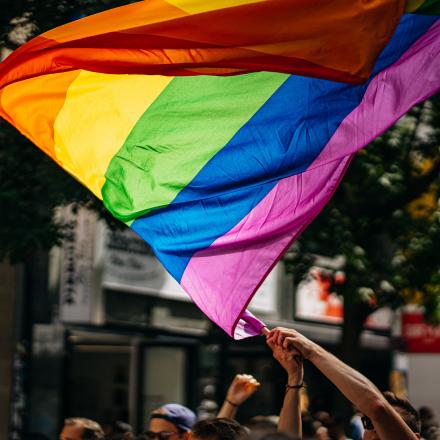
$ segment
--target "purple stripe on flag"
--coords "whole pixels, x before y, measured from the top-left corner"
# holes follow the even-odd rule
[[[380,73],[372,80],[360,105],[343,121],[321,153],[306,171],[301,174],[282,179],[258,205],[229,232],[216,240],[210,247],[195,254],[190,261],[181,280],[181,286],[191,294],[193,300],[209,318],[216,322],[229,334],[237,339],[258,334],[263,324],[244,311],[258,287],[259,280],[269,273],[284,251],[300,234],[322,209],[335,191],[349,164],[353,154],[383,132],[414,105],[437,92],[440,84],[440,23],[438,20],[427,33],[414,43],[396,63]]]
[[[181,281],[182,288],[191,293],[192,298],[208,317],[216,322],[229,334],[237,338],[258,334],[260,329],[254,322],[250,323],[248,315],[237,327],[238,332],[234,332],[237,322],[237,317],[241,316],[256,289],[256,281],[265,277],[282,253],[320,211],[332,195],[350,162],[351,155],[323,166],[282,180],[273,189],[242,221],[226,234],[219,238],[208,248],[195,254],[188,264]],[[212,256],[215,256],[215,267],[212,267]]]

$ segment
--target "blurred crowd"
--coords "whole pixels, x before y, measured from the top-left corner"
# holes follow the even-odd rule
[[[199,420],[191,409],[176,403],[165,404],[148,415],[148,427],[143,433],[135,433],[130,425],[121,421],[117,421],[100,426],[97,422],[84,418],[66,418],[59,440],[300,440],[412,440],[416,439],[440,440],[440,428],[433,411],[428,407],[422,407],[417,411],[409,401],[390,392],[381,393],[372,382],[318,345],[292,329],[278,328],[266,332],[266,339],[274,357],[286,372],[286,386],[284,400],[279,415],[269,416],[256,415],[243,425],[235,420],[238,408],[257,391],[260,385],[252,375],[240,374],[233,379],[219,412],[214,416]],[[354,411],[350,420],[324,411],[309,413],[304,390],[304,360],[310,361],[326,376],[353,405]],[[43,435],[33,434],[28,436],[28,440],[45,440]]]

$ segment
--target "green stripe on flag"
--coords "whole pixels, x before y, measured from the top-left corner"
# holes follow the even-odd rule
[[[170,204],[181,190],[190,182],[203,167],[236,133],[258,110],[289,76],[284,74],[261,72],[251,74],[227,77],[203,76],[175,78],[141,117],[119,151],[112,159],[106,173],[106,181],[102,189],[104,203],[114,216],[123,221],[128,222],[153,210]]]
[[[434,15],[440,14],[440,0],[427,0],[415,11],[417,14]]]

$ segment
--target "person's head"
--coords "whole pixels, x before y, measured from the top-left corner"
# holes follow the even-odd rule
[[[192,428],[196,421],[196,414],[188,408],[182,405],[173,403],[162,406],[151,413],[148,430],[142,436],[148,440],[185,440],[187,439]]]
[[[302,428],[303,440],[316,440],[316,431],[318,427],[316,424],[320,422],[315,422],[311,416],[307,415],[306,415],[302,417]]]
[[[262,440],[294,440],[294,438],[284,433],[280,432],[275,432],[267,434],[260,439]]]
[[[419,437],[421,428],[419,414],[407,399],[397,397],[394,393],[387,391],[383,394],[387,401],[396,411],[401,417],[410,429]],[[364,416],[362,420],[365,429],[364,433],[363,440],[380,440],[380,439],[373,426],[370,419]]]
[[[133,429],[130,425],[119,420],[111,424],[109,432],[106,435],[106,440],[128,440],[134,438]]]
[[[32,432],[28,433],[24,433],[22,439],[25,440],[50,440],[50,438],[44,434],[39,432]]]
[[[426,428],[423,433],[423,439],[426,440],[439,440],[440,438],[440,429],[438,426],[432,425]]]
[[[336,415],[338,416],[330,417],[330,419],[326,421],[326,425],[328,432],[329,437],[332,439],[337,439],[346,438],[345,436],[344,425],[344,420],[342,416]]]
[[[432,409],[431,408],[426,406],[423,406],[419,408],[419,413],[420,419],[422,424],[431,422],[435,417],[434,418],[434,413]]]
[[[194,425],[191,433],[190,440],[247,440],[249,436],[248,432],[245,427],[238,423],[237,421],[225,418],[216,418],[214,419],[204,420],[199,422]]]
[[[331,417],[329,413],[326,411],[321,410],[314,413],[313,416],[314,420],[318,421],[319,422],[324,425],[329,421]]]
[[[104,440],[104,433],[100,425],[96,422],[92,420],[85,418],[70,418],[65,420],[63,429],[60,435],[60,440]]]
[[[267,435],[272,433],[277,432],[278,418],[277,416],[254,416],[245,424],[246,428],[250,431],[251,439],[254,440],[259,440]]]
[[[328,429],[324,426],[322,425],[318,427],[315,434],[317,440],[330,440],[330,435],[329,437]]]

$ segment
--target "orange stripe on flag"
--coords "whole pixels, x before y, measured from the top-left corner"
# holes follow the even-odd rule
[[[162,0],[139,1],[139,2],[108,10],[101,13],[92,15],[51,30],[41,35],[48,39],[55,40],[60,43],[70,41],[74,39],[82,39],[112,32],[122,31],[160,22],[168,21],[187,16],[187,12]]]
[[[58,73],[37,77],[15,83],[13,83],[1,90],[0,99],[0,114],[11,123],[23,134],[39,147],[54,160],[58,162],[54,149],[54,122],[65,101],[67,91],[70,85],[78,75],[80,71],[69,71],[71,72]]]

